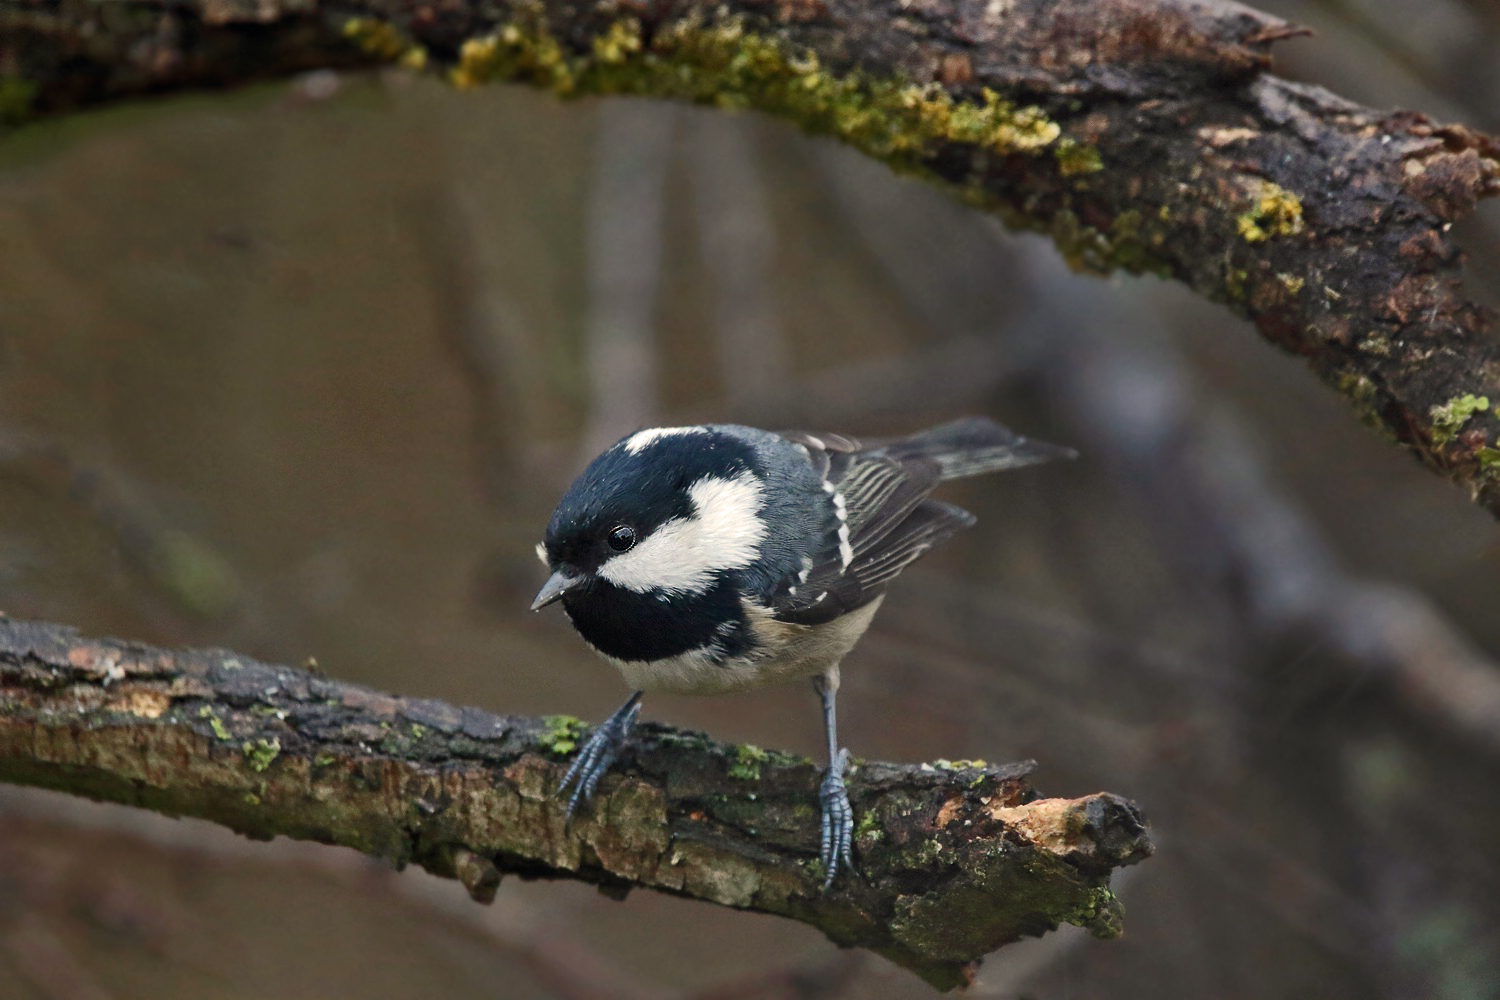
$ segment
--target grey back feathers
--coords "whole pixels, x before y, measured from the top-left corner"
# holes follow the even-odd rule
[[[782,436],[805,450],[815,472],[821,477],[832,507],[823,540],[795,582],[784,587],[771,603],[781,620],[810,624],[827,621],[876,599],[902,569],[956,532],[975,523],[972,515],[958,507],[929,497],[942,480],[972,476],[1072,456],[1071,449],[1029,440],[984,417],[959,420],[906,438],[863,442],[843,435],[788,432]]]

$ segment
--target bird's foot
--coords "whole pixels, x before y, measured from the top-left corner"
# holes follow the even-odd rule
[[[628,703],[603,723],[597,727],[581,747],[558,787],[557,794],[565,793],[571,783],[574,787],[566,808],[566,820],[570,822],[580,803],[590,799],[598,783],[616,759],[640,710],[639,699]]]
[[[825,891],[831,887],[841,866],[853,871],[852,846],[854,818],[844,779],[849,753],[847,749],[841,749],[830,765],[820,785],[819,796],[821,807],[821,859],[826,872],[823,887]]]

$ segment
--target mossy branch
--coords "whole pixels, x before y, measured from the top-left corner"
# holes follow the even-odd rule
[[[642,724],[590,807],[568,825],[554,790],[584,725],[571,717],[525,718],[389,695],[221,650],[171,651],[112,640],[90,640],[63,626],[0,619],[0,779],[216,822],[256,839],[283,836],[345,846],[462,881],[476,900],[490,901],[503,874],[583,880],[619,894],[637,886],[807,922],[841,945],[872,949],[945,989],[963,984],[984,955],[1009,942],[1072,922],[1107,938],[1120,933],[1122,910],[1109,889],[1110,871],[1149,856],[1151,844],[1136,806],[1108,792],[1071,800],[1039,799],[1026,781],[1030,764],[995,766],[974,762],[915,767],[863,762],[851,774],[850,793],[858,817],[857,878],[843,877],[825,894],[818,860],[817,768],[811,761],[753,747],[732,747],[664,726]]]
[[[1500,409],[1455,408],[1463,399],[1500,398],[1500,352],[1490,312],[1465,298],[1458,281],[1462,260],[1448,229],[1500,188],[1500,143],[1465,126],[1438,124],[1418,113],[1374,111],[1269,74],[1271,45],[1304,29],[1227,0],[1013,0],[984,4],[939,0],[686,0],[668,5],[644,0],[498,0],[494,3],[398,4],[373,0],[120,0],[105,5],[52,0],[0,0],[0,126],[111,99],[194,87],[223,86],[316,68],[390,64],[439,73],[460,86],[514,79],[564,94],[628,93],[763,110],[842,139],[898,167],[936,181],[1017,226],[1049,232],[1075,267],[1168,275],[1252,318],[1269,340],[1301,356],[1375,428],[1469,490],[1480,504],[1500,515]]]

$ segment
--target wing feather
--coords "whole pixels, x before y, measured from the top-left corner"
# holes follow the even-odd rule
[[[787,431],[782,436],[803,448],[830,495],[830,515],[824,539],[802,570],[785,584],[770,605],[779,620],[811,625],[830,621],[879,597],[893,578],[932,547],[975,522],[974,516],[961,508],[929,498],[939,482],[1073,455],[1070,449],[1027,439],[986,418],[966,418],[900,440],[863,442],[843,435]]]

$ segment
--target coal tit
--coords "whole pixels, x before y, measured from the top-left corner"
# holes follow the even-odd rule
[[[829,763],[820,787],[822,859],[830,886],[841,864],[850,868],[853,815],[843,778],[849,752],[837,745],[835,703],[842,660],[866,630],[894,576],[932,547],[975,521],[968,511],[928,496],[940,482],[1066,457],[1072,450],[1027,439],[986,418],[967,418],[905,438],[864,443],[839,434],[775,433],[732,424],[649,429],[630,435],[600,454],[573,483],[552,516],[537,554],[552,572],[531,606],[535,612],[558,600],[589,646],[616,666],[634,692],[621,708],[584,742],[558,790],[575,786],[567,806],[569,818],[614,761],[637,716],[644,691],[716,694],[809,677],[822,702]]]

